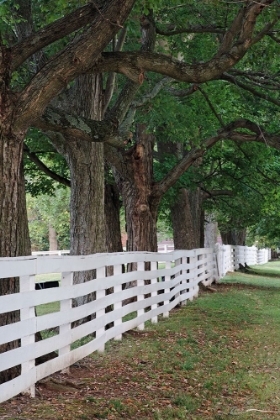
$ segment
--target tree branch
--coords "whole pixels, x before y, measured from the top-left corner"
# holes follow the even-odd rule
[[[125,117],[130,105],[136,94],[140,86],[144,80],[144,71],[140,70],[137,80],[132,80],[126,75],[130,79],[125,84],[112,109],[108,115],[110,119],[115,119],[121,123]],[[153,16],[152,11],[147,15],[142,15],[140,20],[142,39],[141,51],[145,53],[153,51],[155,43],[155,39],[156,35]]]
[[[17,108],[15,114],[15,129],[25,129],[44,112],[46,106],[58,93],[66,87],[69,82],[82,73],[91,72],[98,73],[108,71],[113,71],[125,74],[129,78],[137,83],[142,83],[144,70],[156,72],[183,81],[191,83],[200,83],[219,78],[221,74],[236,64],[245,54],[252,44],[253,34],[257,17],[267,5],[271,4],[274,0],[261,0],[257,2],[249,2],[242,23],[242,27],[236,42],[227,50],[215,56],[207,62],[190,65],[160,54],[154,54],[150,52],[128,53],[121,52],[105,53],[100,56],[105,47],[115,34],[127,16],[134,3],[134,0],[108,0],[102,2],[102,8],[100,7],[92,25],[81,36],[69,43],[65,49],[53,57],[37,74],[23,91],[18,95]],[[99,39],[95,44],[93,39]],[[117,15],[119,20],[115,21]]]
[[[225,133],[223,132],[215,136],[214,136],[206,140],[199,147],[195,147],[174,166],[163,179],[155,184],[154,188],[153,195],[161,197],[167,190],[173,186],[184,172],[199,158],[203,156],[207,149],[211,147],[224,137]]]
[[[201,188],[203,192],[203,200],[210,199],[214,197],[223,196],[234,196],[234,192],[230,190],[217,190],[207,191],[202,188]]]
[[[207,26],[199,25],[190,25],[189,27],[185,28],[175,29],[175,25],[174,24],[172,29],[169,24],[169,29],[167,30],[163,30],[157,27],[156,29],[156,33],[160,35],[167,36],[171,36],[179,34],[190,33],[218,33],[222,34],[225,32],[225,28],[216,27],[212,25]]]
[[[104,96],[104,103],[103,110],[104,114],[105,114],[110,102],[111,101],[114,90],[116,77],[116,73],[113,72],[108,75]],[[123,46],[126,38],[127,30],[128,29],[124,28],[121,31],[115,48],[114,51],[122,51]]]
[[[251,93],[255,96],[259,97],[278,106],[280,106],[280,101],[274,98],[273,98],[266,93],[262,93],[258,91],[250,86],[239,81],[237,81],[239,80],[228,73],[224,73],[219,79],[224,80],[241,88]]]
[[[54,56],[33,78],[23,91],[19,94],[15,116],[15,128],[23,130],[30,125],[42,115],[46,107],[57,94],[67,87],[68,82],[75,79],[79,75],[84,73],[96,63],[100,54],[120,28],[120,24],[124,22],[128,15],[134,3],[134,0],[107,0],[102,2],[102,6],[96,16],[93,23],[89,29],[76,38],[71,42],[61,51]],[[92,41],[98,39],[98,43]]]
[[[195,84],[192,84],[189,88],[183,89],[175,89],[171,87],[170,88],[166,88],[166,92],[167,90],[172,96],[179,97],[184,97],[189,96],[199,89],[199,85]]]
[[[175,166],[172,169],[162,180],[155,184],[153,193],[156,196],[161,196],[171,187],[172,187],[179,178],[197,159],[203,156],[207,149],[211,148],[220,140],[229,140],[245,142],[253,141],[262,143],[280,150],[280,136],[272,135],[264,132],[260,126],[249,120],[241,119],[232,122],[218,131],[217,135],[207,139],[199,146],[195,147]],[[239,131],[235,131],[238,129],[245,129],[252,132],[250,133]]]
[[[11,67],[12,72],[19,67],[26,59],[46,46],[70,34],[83,27],[94,20],[94,19],[98,13],[96,8],[91,2],[86,5],[77,9],[73,12],[68,14],[62,18],[57,20],[29,36],[11,48],[11,54],[12,60]],[[96,0],[97,5],[101,5],[102,1],[100,0]]]
[[[33,126],[45,132],[51,131],[52,132],[57,132],[68,138],[80,139],[81,141],[96,142],[105,142],[117,148],[121,148],[124,147],[124,138],[119,133],[117,124],[109,120],[97,121],[64,112],[63,110],[52,107],[48,107],[42,117],[35,122]]]
[[[167,78],[162,78],[154,87],[151,92],[149,92],[141,98],[141,100],[132,102],[128,112],[126,118],[121,125],[122,129],[128,130],[131,125],[133,122],[137,109],[143,106],[152,99],[167,85],[173,81],[173,79],[166,77]]]
[[[204,97],[212,112],[215,116],[219,122],[221,126],[221,127],[225,127],[225,125],[221,117],[216,111],[213,105],[208,96],[201,87],[198,87],[199,90]]]
[[[59,175],[48,168],[38,157],[33,151],[32,153],[26,144],[24,146],[24,151],[32,162],[36,164],[37,167],[41,170],[47,175],[56,181],[60,183],[69,187],[71,186],[70,181],[67,179]]]

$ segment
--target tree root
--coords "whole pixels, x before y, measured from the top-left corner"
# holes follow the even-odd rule
[[[204,291],[212,292],[213,293],[217,292],[218,291],[214,288],[210,286],[205,286],[201,281],[199,284],[200,289]]]
[[[67,380],[65,380],[61,381],[51,377],[49,377],[41,381],[38,383],[49,390],[59,392],[75,392],[81,388],[83,384],[84,383],[81,383],[77,384],[71,381]]]
[[[254,412],[264,413],[271,414],[280,414],[280,411],[264,410],[257,409],[251,408],[253,409],[242,410],[238,412],[234,412],[237,410],[234,408],[227,414],[230,415],[236,416],[241,415],[245,413]]]

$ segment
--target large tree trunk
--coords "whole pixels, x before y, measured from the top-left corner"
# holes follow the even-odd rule
[[[157,252],[157,230],[156,225],[158,213],[158,204],[149,203],[148,196],[143,196],[143,191],[139,191],[139,189],[134,189],[132,185],[126,186],[125,196],[123,196],[125,204],[126,222],[128,241],[127,251],[144,251]]]
[[[105,229],[104,206],[104,157],[102,144],[94,144],[82,143],[80,144],[73,145],[68,159],[70,168],[71,178],[70,220],[70,229],[71,251],[71,255],[85,255],[100,252],[105,252]]]
[[[135,145],[127,152],[126,159],[129,173],[129,177],[123,178],[118,174],[116,174],[116,181],[124,202],[128,240],[127,251],[146,251],[157,252],[157,234],[156,225],[158,213],[159,199],[152,196],[152,191],[153,183],[154,179],[153,174],[153,153],[154,139],[152,134],[146,133],[146,126],[139,123],[137,131],[137,140]]]
[[[23,139],[9,136],[8,138],[0,137],[0,165],[2,169],[0,180],[0,224],[1,228],[0,243],[0,257],[13,257],[27,255],[31,255],[31,249],[28,230],[28,226],[25,197],[25,187],[22,161]],[[19,293],[19,282],[18,278],[8,278],[6,279],[0,279],[0,295]],[[15,311],[6,313],[0,315],[0,326],[2,326],[19,321],[19,311]],[[17,366],[0,373],[0,383],[10,380],[20,374],[20,366]],[[17,340],[0,346],[0,353],[6,352],[19,346],[21,341]]]
[[[105,244],[104,187],[104,147],[102,143],[83,142],[74,138],[64,140],[60,138],[52,137],[52,142],[59,152],[64,155],[68,163],[70,170],[71,186],[70,209],[70,253],[73,255],[86,255],[106,251]],[[76,80],[74,91],[66,107],[74,112],[78,115],[98,120],[102,118],[102,79],[101,75],[83,75]],[[94,278],[96,272],[92,271],[80,272],[74,274],[74,284],[85,282]],[[80,305],[92,299],[92,295],[75,300],[75,305]]]
[[[105,228],[106,234],[106,252],[122,252],[123,250],[121,234],[120,221],[120,213],[121,203],[119,197],[119,192],[117,187],[115,184],[111,184],[105,183],[105,212],[106,224]]]
[[[174,237],[174,245],[175,249],[194,249],[204,247],[204,213],[202,208],[203,196],[199,187],[195,190],[181,189],[177,197],[175,204],[172,206],[171,211],[172,224]]]
[[[110,184],[106,182],[105,185],[105,217],[106,221],[105,225],[106,247],[106,252],[123,252],[120,221],[120,214],[121,202],[119,196],[119,192],[116,184]],[[114,266],[106,266],[106,275],[110,276],[114,274]],[[107,292],[113,293],[113,289],[110,289]],[[122,269],[125,273],[125,265],[123,265]]]

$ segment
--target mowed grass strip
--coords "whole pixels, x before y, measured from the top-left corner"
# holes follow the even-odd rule
[[[107,344],[105,354],[101,355],[96,353],[71,367],[71,372],[67,379],[81,386],[73,392],[46,390],[42,384],[38,385],[39,393],[35,400],[23,399],[14,399],[21,416],[13,415],[12,408],[14,404],[6,403],[0,408],[0,417],[12,419],[20,418],[45,419],[167,419],[225,419],[230,418],[267,420],[280,418],[280,354],[279,350],[280,340],[280,280],[272,279],[275,283],[272,288],[267,282],[266,277],[255,276],[255,284],[248,284],[246,275],[238,273],[239,284],[233,284],[231,276],[227,276],[222,283],[217,286],[217,293],[201,293],[198,299],[182,307],[171,312],[169,319],[160,318],[159,323],[155,325],[149,323],[143,332],[135,330],[124,335],[122,342],[111,342]],[[56,379],[64,381],[66,375],[55,375]]]

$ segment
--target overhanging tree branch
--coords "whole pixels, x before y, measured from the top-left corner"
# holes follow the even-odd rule
[[[171,187],[172,187],[179,178],[197,159],[203,156],[207,149],[211,148],[220,140],[229,140],[245,142],[260,142],[280,150],[280,136],[269,134],[263,131],[261,127],[252,121],[244,119],[240,119],[232,122],[218,131],[217,135],[207,139],[200,145],[195,147],[175,166],[169,172],[163,179],[155,184],[154,193],[157,196],[161,196]],[[239,131],[235,131],[238,129],[245,129],[250,132]]]
[[[46,46],[70,34],[83,27],[94,20],[94,19],[98,13],[95,6],[91,2],[84,6],[81,7],[52,23],[39,30],[22,41],[13,46],[11,50],[12,61],[11,64],[11,70],[13,71],[19,67],[26,59]],[[102,2],[101,0],[96,0],[96,4],[100,6]]]
[[[225,126],[221,117],[216,111],[214,106],[210,100],[210,99],[204,90],[200,87],[198,87],[198,89],[204,97],[212,112],[215,116],[219,122],[222,128],[223,127]]]
[[[224,80],[245,90],[251,93],[255,96],[275,104],[275,105],[280,106],[280,101],[270,96],[269,94],[260,92],[247,84],[241,82],[235,77],[234,77],[228,73],[224,73],[219,79]]]
[[[261,0],[257,2],[249,2],[244,13],[240,32],[234,43],[225,51],[221,51],[210,60],[204,63],[187,64],[163,55],[146,52],[122,52],[104,53],[100,56],[105,47],[120,27],[111,21],[118,15],[118,23],[122,23],[126,18],[135,0],[110,0],[106,0],[100,9],[93,24],[79,37],[68,44],[66,48],[51,59],[37,74],[19,95],[17,105],[15,127],[27,128],[44,110],[50,100],[66,87],[68,82],[72,80],[80,74],[90,71],[96,73],[108,71],[122,73],[135,82],[142,83],[144,71],[152,71],[183,81],[193,83],[200,83],[218,78],[226,71],[237,63],[245,54],[252,44],[254,30],[257,18],[265,7],[271,4],[274,0]],[[91,41],[98,36],[101,42],[95,44]],[[228,47],[231,42],[227,42]]]
[[[224,28],[211,25],[206,26],[202,25],[189,25],[188,27],[184,28],[175,29],[175,25],[169,25],[167,29],[165,30],[161,29],[157,27],[156,30],[157,34],[165,36],[171,36],[179,34],[190,33],[190,34],[195,33],[217,33],[222,34],[227,30]]]
[[[65,137],[78,139],[82,141],[93,142],[105,142],[117,148],[124,147],[125,133],[121,136],[119,133],[118,127],[116,123],[110,120],[97,121],[64,112],[63,110],[52,107],[48,107],[42,117],[35,122],[33,126],[45,132],[51,131],[52,132],[56,132],[61,134]]]
[[[96,63],[100,54],[118,31],[120,27],[127,17],[134,3],[134,0],[123,0],[120,2],[117,0],[107,0],[102,2],[102,6],[96,16],[93,23],[88,30],[72,41],[61,51],[54,56],[34,77],[22,92],[18,96],[17,106],[15,114],[15,127],[21,127],[21,130],[29,126],[42,115],[46,107],[53,98],[60,92],[67,87],[68,82],[72,81],[79,75],[84,73]],[[98,38],[99,42],[92,42]]]
[[[32,162],[36,164],[37,167],[41,170],[47,175],[56,181],[60,183],[69,187],[71,186],[71,184],[69,180],[61,176],[48,168],[38,157],[36,153],[30,151],[30,150],[26,144],[24,146],[24,151]]]

